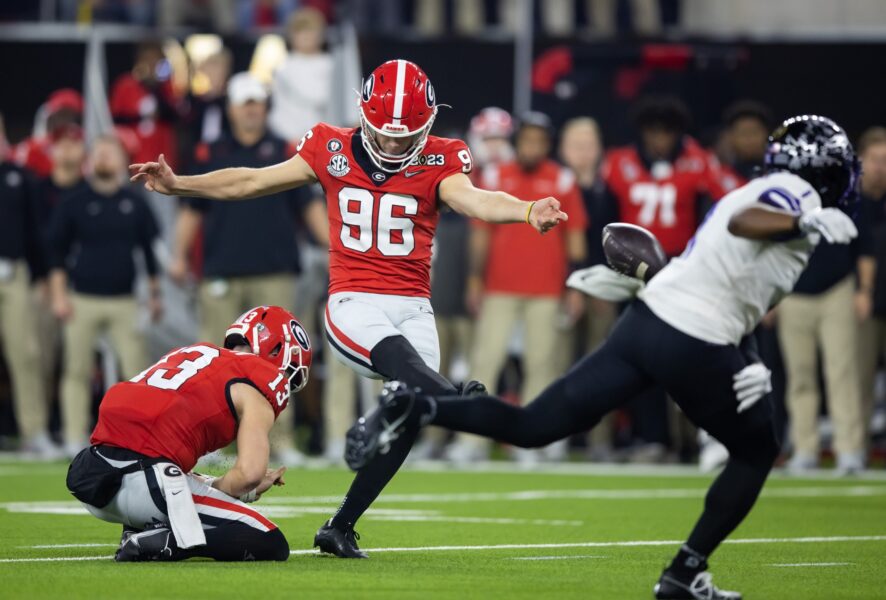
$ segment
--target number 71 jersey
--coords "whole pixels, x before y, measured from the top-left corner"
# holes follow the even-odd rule
[[[297,152],[312,168],[326,194],[330,232],[330,294],[340,292],[362,292],[419,297],[430,297],[430,268],[432,243],[438,219],[438,186],[443,179],[456,173],[471,173],[472,158],[464,141],[429,136],[422,152],[408,167],[397,173],[387,173],[376,167],[363,147],[360,129],[339,128],[320,123],[308,131],[297,146]]]

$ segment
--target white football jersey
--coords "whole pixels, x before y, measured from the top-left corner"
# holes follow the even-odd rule
[[[733,214],[753,205],[798,216],[821,205],[819,194],[804,180],[787,172],[775,172],[756,179],[723,197],[711,210],[682,255],[672,260],[638,295],[658,317],[673,327],[695,338],[712,343],[737,345],[743,337],[753,330],[767,311],[793,289],[821,235],[814,233],[784,242],[751,240],[732,235],[728,230],[728,224]]]

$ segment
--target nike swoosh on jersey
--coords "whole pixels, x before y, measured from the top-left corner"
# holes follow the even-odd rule
[[[411,172],[407,171],[404,172],[404,176],[407,178],[417,175],[426,171],[425,169],[419,169],[421,170]]]

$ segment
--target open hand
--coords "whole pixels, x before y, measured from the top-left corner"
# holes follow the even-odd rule
[[[531,208],[528,221],[539,233],[544,234],[556,226],[562,221],[568,220],[568,215],[564,212],[560,210],[560,203],[556,198],[549,197],[536,201]]]
[[[129,166],[131,178],[130,182],[143,182],[146,189],[150,191],[155,191],[164,194],[170,195],[175,193],[177,181],[177,177],[171,168],[167,163],[163,154],[159,155],[158,162],[136,163]]]

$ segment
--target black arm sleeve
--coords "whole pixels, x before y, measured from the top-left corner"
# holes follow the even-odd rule
[[[159,234],[159,229],[152,209],[144,199],[140,198],[143,216],[139,221],[140,225],[138,243],[142,250],[144,256],[146,268],[149,275],[153,277],[157,275],[159,270],[155,252],[153,248],[153,243]]]
[[[42,208],[42,199],[39,184],[27,175],[25,183],[26,196],[25,201],[25,229],[24,233],[25,257],[29,267],[32,281],[44,278],[47,273],[47,263],[42,238],[42,228],[45,214]]]
[[[60,204],[53,212],[47,235],[48,259],[47,264],[49,269],[65,269],[67,257],[74,237],[74,230],[71,212],[72,198]]]

